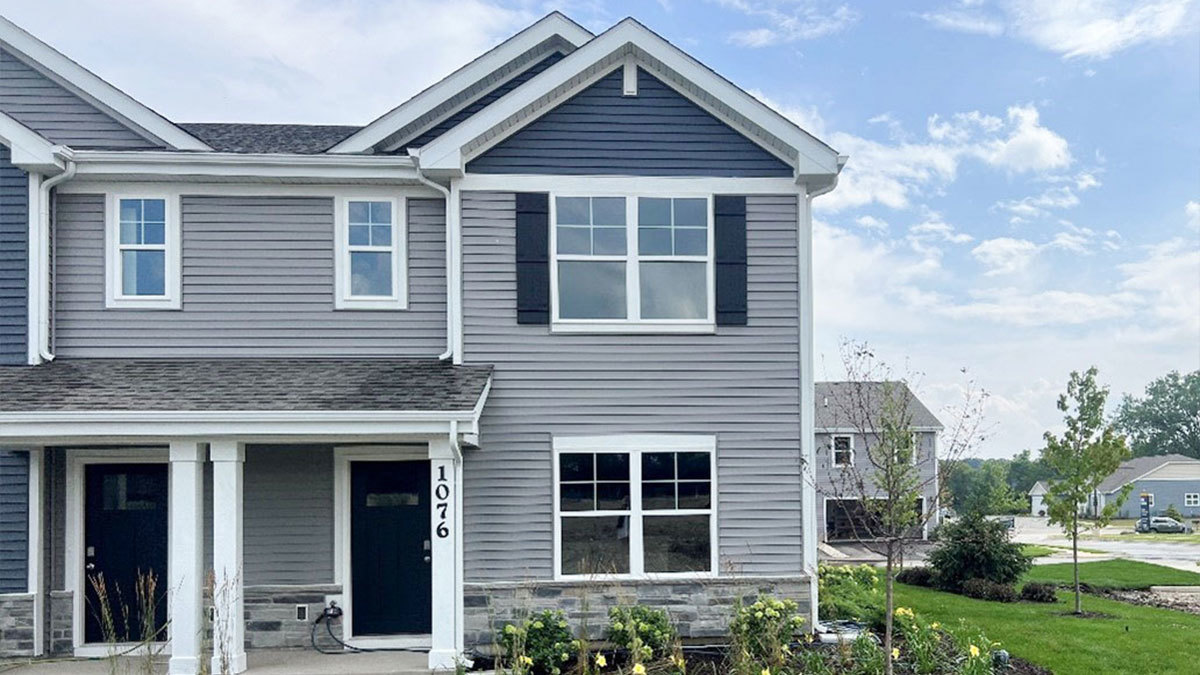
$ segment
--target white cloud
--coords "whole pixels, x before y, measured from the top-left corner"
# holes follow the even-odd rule
[[[991,322],[1019,326],[1076,325],[1131,316],[1135,310],[1130,305],[1131,296],[1125,296],[1053,290],[1031,293],[1023,289],[1007,288],[997,290],[977,291],[973,300],[966,303],[944,307],[940,311],[943,315],[959,319],[979,319]]]
[[[931,24],[942,29],[993,36],[1009,34],[1067,58],[1103,59],[1132,46],[1166,40],[1196,28],[1192,0],[1076,0],[1070,3],[1059,0],[1002,0],[994,6],[981,2],[961,3],[918,15]]]
[[[824,137],[826,132],[826,123],[815,105],[802,106],[798,105],[787,105],[779,102],[769,97],[763,92],[757,89],[751,89],[747,91],[763,103],[786,117],[795,124],[809,133],[819,138]]]
[[[732,32],[729,36],[731,42],[740,46],[758,48],[815,39],[846,30],[860,19],[860,13],[847,5],[829,6],[816,0],[715,0],[721,5],[739,12],[766,25]]]
[[[1067,141],[1056,133],[1040,124],[1038,109],[1031,105],[1009,107],[1008,112],[1008,121],[1014,128],[1006,138],[989,140],[982,144],[980,151],[983,159],[992,165],[1018,172],[1063,168],[1072,163]]]
[[[315,3],[305,0],[133,0],[113,3],[107,0],[65,0],[48,9],[44,3],[6,3],[4,14],[169,118],[184,121],[366,123],[467,62],[537,18],[522,10],[506,9],[486,0],[401,0],[383,3]],[[104,40],[96,39],[97,24],[103,26]],[[419,30],[413,30],[415,17],[419,17]]]
[[[971,250],[971,255],[988,268],[984,275],[991,276],[1014,274],[1025,271],[1029,266],[1040,249],[1038,245],[1028,240],[1005,237],[1000,237],[983,241]]]
[[[1185,213],[1187,217],[1187,225],[1193,229],[1200,231],[1200,202],[1194,201],[1189,201],[1185,206]]]
[[[889,224],[885,221],[870,215],[864,215],[857,218],[855,221],[858,225],[866,229],[881,232],[886,232],[889,228]]]
[[[1161,320],[1175,326],[1184,334],[1190,334],[1193,340],[1200,339],[1200,248],[1195,240],[1174,238],[1147,248],[1148,254],[1143,260],[1118,265],[1119,270],[1125,278],[1121,285],[1122,290],[1141,293],[1146,299],[1150,311]]]

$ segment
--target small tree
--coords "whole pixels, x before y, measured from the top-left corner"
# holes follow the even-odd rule
[[[1050,522],[1061,525],[1072,543],[1075,601],[1075,614],[1082,613],[1078,561],[1078,540],[1080,529],[1080,507],[1087,503],[1101,483],[1117,470],[1122,461],[1131,456],[1124,437],[1117,434],[1112,425],[1104,422],[1104,409],[1109,389],[1096,384],[1097,368],[1092,366],[1082,376],[1075,370],[1071,374],[1066,393],[1059,397],[1057,407],[1064,415],[1066,429],[1061,437],[1045,431],[1046,446],[1042,452],[1042,459],[1055,471],[1058,478],[1050,482],[1045,500]],[[1103,508],[1095,508],[1095,527],[1102,527],[1112,520],[1133,487],[1128,484],[1115,499],[1106,503]]]
[[[854,433],[855,443],[863,442],[863,452],[854,447],[854,462],[829,468],[830,483],[819,488],[832,498],[859,503],[863,517],[850,519],[853,539],[886,559],[884,642],[887,675],[893,675],[894,579],[915,536],[938,512],[937,496],[942,494],[947,480],[963,456],[983,439],[982,408],[987,395],[969,378],[962,387],[962,402],[942,412],[942,419],[947,421],[938,447],[942,470],[922,471],[924,464],[938,459],[921,455],[920,439],[913,429],[914,412],[920,407],[909,385],[913,377],[896,378],[888,366],[877,359],[866,344],[842,341],[841,354],[847,380],[832,390],[828,400],[816,402],[828,408],[836,428]],[[920,508],[920,501],[927,495],[934,495],[933,503]],[[820,456],[830,458],[832,448],[823,448]]]

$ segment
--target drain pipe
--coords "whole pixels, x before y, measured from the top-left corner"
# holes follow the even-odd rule
[[[54,281],[56,257],[53,247],[55,239],[52,235],[52,229],[55,224],[51,217],[51,190],[57,185],[75,177],[77,166],[73,160],[65,159],[65,169],[63,173],[42,181],[40,185],[39,206],[39,246],[42,252],[41,261],[44,265],[44,270],[40,280],[39,307],[39,357],[46,362],[54,361],[55,356],[51,349],[50,331],[51,327],[51,303],[52,285]],[[53,150],[56,156],[62,157],[66,148],[61,145]]]
[[[446,314],[447,322],[446,329],[447,349],[437,357],[442,362],[453,358],[455,349],[455,323],[453,313],[453,302],[455,295],[455,289],[452,281],[453,273],[453,232],[449,222],[451,207],[451,191],[446,187],[430,179],[423,173],[419,163],[419,157],[415,151],[410,151],[418,181],[442,194],[445,202],[445,208],[446,220],[445,225],[446,287],[447,291],[446,306]]]

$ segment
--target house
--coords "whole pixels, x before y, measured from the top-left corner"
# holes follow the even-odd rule
[[[879,442],[879,426],[889,422],[905,424],[912,432],[912,452],[908,458],[914,467],[911,477],[922,493],[918,501],[920,529],[914,536],[927,537],[930,529],[938,524],[938,436],[944,427],[903,382],[817,382],[814,389],[816,449],[815,472],[820,540],[831,541],[872,538],[871,528],[865,525],[862,498],[873,490],[862,487],[873,485],[879,469],[872,462],[869,449]]]
[[[1131,491],[1119,508],[1118,518],[1139,518],[1141,514],[1141,495],[1149,495],[1151,517],[1164,515],[1169,506],[1173,506],[1186,518],[1200,518],[1200,460],[1179,454],[1138,457],[1123,462],[1115,472],[1101,483],[1092,498],[1089,511],[1094,512],[1119,498],[1125,486],[1132,485]]]
[[[1048,513],[1044,498],[1048,491],[1048,484],[1044,481],[1036,481],[1027,494],[1030,499],[1030,515],[1035,516],[1044,516]]]
[[[197,673],[204,658],[244,671],[256,647],[307,647],[310,623],[333,601],[345,612],[336,628],[349,644],[428,649],[430,668],[451,668],[466,648],[492,642],[492,624],[539,606],[564,608],[574,621],[611,603],[641,600],[667,605],[688,637],[718,633],[735,599],[764,590],[795,599],[815,618],[817,513],[814,485],[811,199],[834,188],[844,157],[636,21],[627,18],[597,36],[554,12],[364,127],[179,123],[166,119],[18,27],[0,20],[0,315],[0,574],[0,653],[103,655],[106,637],[94,615],[95,579],[130,592],[139,570],[154,572],[162,599],[153,622],[170,622],[170,673]],[[202,650],[211,602],[214,655]]]

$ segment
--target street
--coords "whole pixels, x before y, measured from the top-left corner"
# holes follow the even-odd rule
[[[1137,540],[1134,535],[1127,535],[1129,540],[1096,539],[1081,537],[1079,544],[1082,549],[1089,549],[1080,553],[1080,560],[1097,560],[1117,557],[1164,565],[1200,573],[1200,543]],[[1041,564],[1070,561],[1070,542],[1058,525],[1050,526],[1046,518],[1027,516],[1017,516],[1012,538],[1019,543],[1040,544],[1065,548],[1054,554],[1035,559],[1035,564]],[[1089,530],[1087,534],[1119,535],[1123,532],[1128,532],[1128,528],[1111,526],[1098,531]]]

